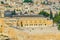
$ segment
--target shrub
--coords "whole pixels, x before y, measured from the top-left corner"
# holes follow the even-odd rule
[[[42,11],[38,14],[40,15],[44,15],[42,16],[48,17],[49,15],[47,12],[43,11]]]
[[[28,2],[33,3],[33,1],[31,0],[24,0],[25,3],[30,3]]]

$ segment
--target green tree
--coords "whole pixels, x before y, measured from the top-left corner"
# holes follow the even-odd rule
[[[59,24],[60,24],[60,13],[58,14],[56,13],[54,18],[54,22],[55,22]]]
[[[53,19],[53,14],[51,10],[50,11],[50,19]]]
[[[59,23],[60,23],[60,16],[58,16],[54,18],[54,22]]]
[[[56,13],[53,21],[58,25],[58,30],[60,30],[60,11],[58,15],[58,13]]]
[[[32,3],[34,2],[31,0],[24,0],[24,2],[29,3],[29,2]]]
[[[15,9],[12,13],[12,15],[16,15],[16,12]]]
[[[59,15],[60,17],[60,13],[59,11]]]
[[[1,4],[4,4],[3,0],[2,2],[1,0]]]
[[[60,30],[60,25],[58,25],[58,30]]]
[[[43,15],[45,17],[49,17],[49,14],[47,12],[43,11],[42,10],[39,14],[39,15]]]
[[[41,2],[41,4],[45,4],[45,0],[44,2]]]

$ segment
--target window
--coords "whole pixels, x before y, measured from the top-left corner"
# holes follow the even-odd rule
[[[25,24],[25,26],[28,26],[28,24]]]
[[[46,27],[46,24],[45,25]]]
[[[34,26],[37,26],[37,24],[34,24]]]
[[[21,21],[21,27],[23,27],[23,23]]]
[[[38,25],[41,26],[41,24]]]

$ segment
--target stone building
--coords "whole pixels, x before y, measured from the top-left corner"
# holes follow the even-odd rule
[[[41,17],[21,17],[17,18],[4,18],[4,23],[9,26],[18,27],[52,27],[53,25],[53,21],[47,18]]]

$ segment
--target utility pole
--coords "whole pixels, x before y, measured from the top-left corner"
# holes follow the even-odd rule
[[[53,14],[51,8],[50,11],[50,19],[53,19]]]
[[[54,28],[54,19],[53,14],[51,8],[50,9],[50,19],[52,19],[53,23],[52,27],[53,26]]]

